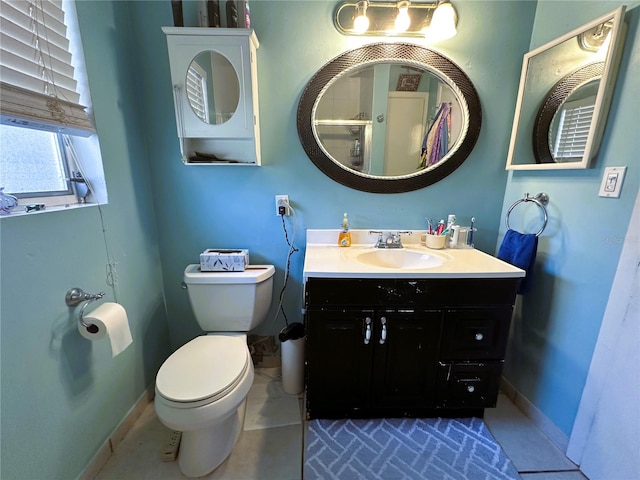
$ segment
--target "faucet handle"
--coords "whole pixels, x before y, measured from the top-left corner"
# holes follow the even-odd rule
[[[387,244],[391,246],[389,247],[396,248],[403,248],[401,237],[401,235],[406,234],[410,234],[413,232],[409,231],[398,231],[394,233],[390,233],[387,239]]]
[[[378,247],[383,244],[383,232],[381,231],[376,231],[373,230],[369,231],[370,236],[372,234],[377,234],[378,236],[376,244],[376,247]]]

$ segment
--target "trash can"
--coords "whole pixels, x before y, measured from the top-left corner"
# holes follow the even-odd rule
[[[280,332],[279,339],[281,343],[282,383],[283,390],[288,394],[301,394],[304,388],[304,347],[305,343],[304,332],[304,326],[300,323],[292,323],[286,327]]]

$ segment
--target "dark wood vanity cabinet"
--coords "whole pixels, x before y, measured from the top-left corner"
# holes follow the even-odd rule
[[[481,416],[484,408],[495,406],[518,279],[375,279],[309,278],[305,286],[306,365],[307,411],[310,418],[335,417],[452,416]]]
[[[437,357],[441,320],[441,311],[419,311],[351,309],[333,309],[308,310],[306,322],[307,332],[308,398],[312,398],[323,411],[338,414],[342,412],[364,413],[372,409],[393,410],[422,407],[433,403],[434,391],[428,379],[434,378],[437,372]]]

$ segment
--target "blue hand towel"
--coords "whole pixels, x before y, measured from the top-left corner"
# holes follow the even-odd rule
[[[498,258],[507,262],[526,271],[526,277],[520,282],[517,294],[525,294],[532,288],[532,282],[533,272],[537,249],[538,237],[534,234],[523,234],[510,229],[506,233],[498,253]]]

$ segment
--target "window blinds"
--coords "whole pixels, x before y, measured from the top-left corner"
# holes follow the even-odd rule
[[[581,159],[584,155],[594,112],[594,101],[585,105],[572,106],[568,103],[562,111],[558,132],[554,148],[554,157],[560,162]]]
[[[188,68],[186,80],[186,92],[189,102],[193,109],[195,114],[206,123],[209,123],[209,114],[207,105],[206,84],[206,75],[203,69],[196,64],[192,63]]]
[[[79,100],[77,88],[62,7],[60,0],[0,0],[0,108],[3,123],[19,125],[70,134],[91,135],[95,130]]]

